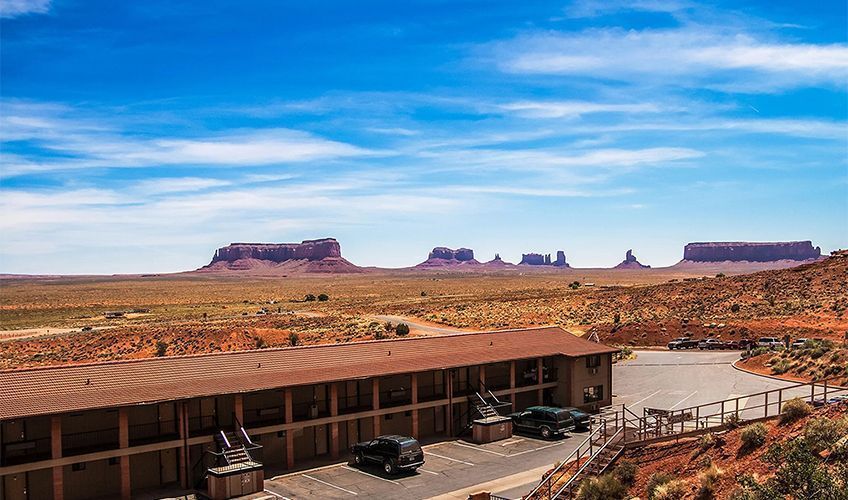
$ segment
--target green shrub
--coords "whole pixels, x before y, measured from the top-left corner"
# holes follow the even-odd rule
[[[314,301],[316,300],[316,296],[313,294],[307,294],[304,300],[308,302]]]
[[[410,329],[408,325],[404,323],[399,323],[401,324],[398,324],[395,330],[397,335],[400,336],[404,336],[410,333]]]
[[[786,359],[782,359],[775,363],[771,365],[771,370],[773,374],[781,374],[785,373],[790,370],[790,364]]]
[[[715,493],[717,488],[717,484],[724,474],[724,471],[713,464],[699,475],[700,485],[696,497],[699,500],[710,500],[715,498]]]
[[[742,446],[743,450],[752,450],[762,446],[765,442],[765,438],[767,434],[767,428],[761,423],[756,423],[748,426],[742,430],[741,434]]]
[[[256,349],[263,349],[268,347],[268,345],[264,338],[261,336],[256,336],[254,340]]]
[[[804,428],[804,437],[808,445],[813,452],[817,453],[830,448],[841,438],[848,433],[848,417],[844,417],[836,419],[832,419],[825,417],[818,417],[807,422]]]
[[[633,484],[639,467],[633,462],[626,460],[621,460],[616,466],[613,472],[614,476],[623,484],[629,486]]]
[[[650,477],[646,486],[647,495],[649,499],[655,499],[655,490],[662,485],[663,485],[676,479],[674,475],[663,472],[657,472]]]
[[[782,408],[781,419],[780,418],[781,423],[791,423],[810,414],[812,409],[808,404],[799,398],[793,398],[784,403]]]
[[[675,480],[670,481],[656,487],[653,498],[655,500],[680,500],[684,498],[688,492],[687,484],[682,480],[675,479]]]
[[[732,413],[724,416],[724,423],[728,428],[733,429],[737,428],[741,426],[742,420],[738,413]]]
[[[698,441],[699,447],[702,452],[714,446],[716,441],[715,437],[711,432],[700,437]]]
[[[596,478],[588,478],[581,483],[577,498],[580,500],[621,500],[627,498],[627,488],[612,474],[604,474]]]
[[[167,351],[168,345],[168,343],[161,341],[157,341],[156,344],[156,355],[157,357],[161,357],[165,356]]]
[[[327,294],[321,293],[323,294],[319,294],[317,298],[319,302],[320,301],[327,301],[329,300],[329,296]]]
[[[298,345],[299,341],[299,336],[295,333],[290,333],[288,338],[289,344],[289,345],[293,347]]]

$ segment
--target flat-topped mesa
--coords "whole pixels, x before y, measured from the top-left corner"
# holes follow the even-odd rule
[[[428,259],[435,259],[454,260],[462,262],[474,260],[473,250],[466,248],[459,248],[455,250],[445,247],[435,247],[429,254]]]
[[[341,258],[341,250],[338,241],[332,238],[323,238],[325,239],[307,240],[300,243],[283,243],[279,244],[269,243],[234,243],[216,250],[215,254],[210,265],[219,262],[233,262],[246,259],[254,259],[279,263],[291,260],[300,260],[317,261],[329,258]]]
[[[650,268],[650,266],[641,264],[633,254],[632,250],[628,249],[626,253],[624,261],[615,266],[614,269],[645,269]]]
[[[811,241],[794,241],[792,242],[706,242],[690,243],[685,246],[684,253],[684,261],[695,262],[712,262],[733,261],[766,262],[785,260],[801,261],[817,259],[821,257],[821,247],[813,247]]]
[[[546,266],[569,267],[565,259],[564,251],[557,251],[556,261],[551,259],[551,254],[544,254],[534,253],[522,254],[522,259],[519,264],[534,266]]]

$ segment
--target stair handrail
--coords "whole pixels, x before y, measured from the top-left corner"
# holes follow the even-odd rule
[[[614,441],[617,436],[623,432],[623,428],[619,427],[613,434],[613,435],[606,439],[605,441],[578,469],[550,498],[557,498],[567,488],[569,488],[569,496],[571,496],[573,489],[572,487],[575,480],[599,455],[610,443]]]
[[[250,437],[243,426],[235,413],[233,413],[233,420],[237,431],[244,439],[248,446],[245,446],[243,442],[242,444],[246,451],[258,449],[262,448],[262,446],[252,441]]]
[[[564,474],[564,469],[569,468],[576,460],[579,467],[579,461],[583,456],[583,449],[587,444],[590,451],[590,455],[593,455],[591,451],[593,448],[593,441],[598,434],[602,432],[605,437],[606,431],[606,421],[604,420],[602,425],[597,426],[563,461],[548,474],[544,476],[537,486],[532,489],[524,498],[531,499],[537,494],[547,485],[549,491],[551,486],[550,482],[555,476]]]

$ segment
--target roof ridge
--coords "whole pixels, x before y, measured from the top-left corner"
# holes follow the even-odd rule
[[[389,339],[377,339],[340,343],[330,343],[283,347],[213,352],[170,356],[138,358],[63,364],[5,369],[0,370],[0,374],[55,370],[95,366],[124,365],[139,363],[147,363],[166,362],[170,360],[192,359],[217,356],[230,356],[240,354],[304,350],[355,345],[420,341],[428,339],[441,338],[449,338],[462,336],[488,335],[515,332],[532,331],[556,328],[564,333],[569,333],[558,325],[552,325],[471,332],[459,332],[444,334],[436,336],[424,335],[420,336]]]

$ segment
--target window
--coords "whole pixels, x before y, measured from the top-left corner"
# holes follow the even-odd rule
[[[584,403],[590,403],[602,400],[603,398],[603,385],[584,387]]]
[[[110,457],[108,461],[109,466],[113,465],[117,465],[121,462],[120,461],[119,457]]]
[[[86,464],[84,463],[76,463],[72,465],[72,471],[82,471],[86,469]]]
[[[600,355],[592,355],[586,357],[586,364],[587,368],[592,368],[599,367],[601,363],[601,359]]]

